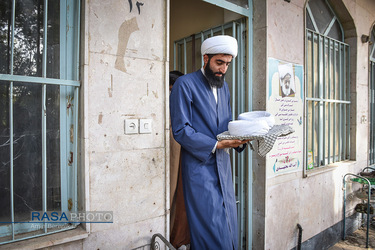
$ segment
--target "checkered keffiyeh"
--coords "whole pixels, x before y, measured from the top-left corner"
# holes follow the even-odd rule
[[[265,157],[268,152],[272,149],[277,137],[281,137],[286,136],[294,132],[294,129],[287,125],[274,125],[269,131],[267,134],[260,136],[246,136],[248,135],[240,136],[233,136],[229,134],[229,131],[226,131],[216,136],[219,141],[224,140],[234,140],[232,139],[246,140],[250,139],[251,140],[257,140],[258,144],[258,154],[263,157]],[[250,146],[251,150],[255,150],[250,142],[248,142],[249,146]]]

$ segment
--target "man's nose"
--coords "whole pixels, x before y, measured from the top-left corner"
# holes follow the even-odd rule
[[[224,73],[222,74],[226,73],[228,66],[227,65],[223,65],[219,68],[219,72]]]

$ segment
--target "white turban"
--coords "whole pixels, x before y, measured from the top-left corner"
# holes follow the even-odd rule
[[[237,55],[238,51],[238,47],[237,40],[234,38],[230,36],[224,35],[220,35],[218,36],[210,37],[203,42],[201,46],[201,53],[202,55],[209,54],[227,54],[232,55],[234,59]]]

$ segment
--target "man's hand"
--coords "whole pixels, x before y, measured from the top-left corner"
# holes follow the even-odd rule
[[[231,148],[235,148],[248,142],[252,140],[221,140],[223,141],[219,141],[217,145],[217,149]]]

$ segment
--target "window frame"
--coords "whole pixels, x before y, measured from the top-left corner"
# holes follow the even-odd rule
[[[370,120],[369,129],[369,166],[375,167],[375,130],[374,132],[375,126],[375,25],[373,25],[370,35],[369,40],[369,99],[370,113],[369,122]]]
[[[60,108],[60,164],[61,212],[66,211],[77,211],[77,176],[78,162],[77,158],[78,152],[78,122],[79,90],[80,86],[79,73],[79,65],[80,5],[80,1],[70,0],[60,0],[60,44],[60,75],[59,79],[47,77],[47,57],[48,49],[43,49],[42,60],[42,77],[18,75],[13,74],[14,40],[16,7],[15,0],[12,1],[11,26],[11,51],[10,74],[0,74],[0,80],[9,83],[9,91],[10,153],[10,197],[11,221],[7,222],[1,222],[0,227],[0,245],[59,232],[75,228],[79,225],[77,224],[60,224],[62,229],[54,230],[55,225],[48,223],[42,223],[37,227],[35,222],[31,221],[19,222],[14,220],[14,177],[16,173],[13,164],[14,159],[13,150],[14,139],[13,130],[13,83],[21,82],[28,85],[36,84],[42,86],[42,105],[39,116],[42,120],[42,191],[41,195],[43,212],[47,212],[47,148],[46,135],[47,131],[46,92],[46,87],[52,85],[59,86],[60,90],[59,96]],[[47,48],[47,32],[48,0],[44,0],[43,21],[43,48]],[[35,234],[32,231],[37,231],[43,226],[43,232]],[[32,234],[19,235],[26,232]]]
[[[327,1],[325,1],[333,16],[325,31],[319,31],[315,21],[315,18],[309,6],[309,1],[306,5],[305,20],[309,17],[315,30],[309,29],[305,23],[305,83],[306,81],[304,106],[305,118],[305,158],[306,166],[304,169],[304,176],[309,171],[333,164],[341,161],[350,159],[350,107],[351,103],[350,98],[350,46],[344,42],[344,32],[340,22],[336,15]],[[330,30],[337,21],[341,30],[341,41],[329,37]],[[316,126],[315,110],[314,105],[318,105],[317,111],[318,121]],[[339,127],[338,138],[335,137],[337,124]],[[311,106],[311,121],[309,121],[309,109]],[[330,93],[331,84],[334,84],[334,89]],[[338,152],[335,152],[336,142],[337,141]],[[336,87],[339,89],[339,94],[335,93]],[[331,133],[331,121],[333,124],[333,130]],[[337,118],[332,118],[332,111]],[[315,143],[315,134],[317,138]],[[311,142],[311,148],[308,146]]]

